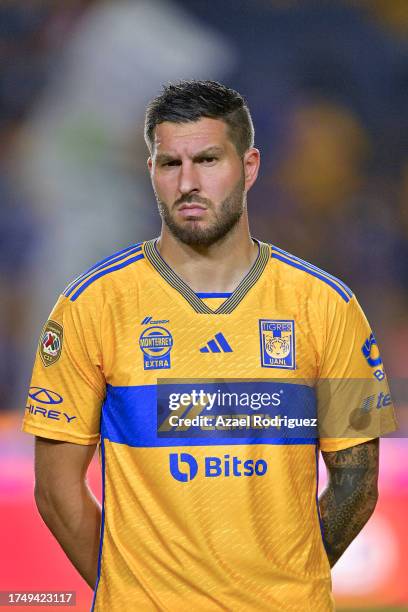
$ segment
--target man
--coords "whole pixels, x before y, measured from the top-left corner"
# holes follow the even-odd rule
[[[215,82],[190,81],[168,86],[147,108],[145,134],[150,153],[148,165],[163,224],[160,238],[130,247],[98,263],[68,285],[42,331],[23,428],[36,436],[36,500],[40,513],[78,571],[95,591],[93,610],[333,610],[330,569],[364,525],[375,508],[377,496],[378,436],[395,428],[391,401],[375,339],[352,293],[341,281],[280,249],[250,238],[245,196],[257,178],[261,154],[253,145],[253,125],[241,95]],[[103,512],[85,483],[86,471],[99,442],[103,477]],[[331,478],[317,504],[317,456],[321,448]]]

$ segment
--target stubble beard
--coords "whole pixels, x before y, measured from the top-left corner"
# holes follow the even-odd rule
[[[236,226],[242,215],[246,206],[246,201],[244,189],[245,180],[243,173],[239,180],[227,198],[222,202],[218,213],[215,213],[215,219],[212,224],[204,228],[200,227],[200,220],[187,220],[182,224],[177,223],[171,213],[167,204],[156,197],[161,218],[175,238],[186,245],[193,247],[209,247],[221,240]],[[201,202],[214,210],[212,203],[208,200],[192,195],[182,197],[178,202],[178,205],[184,202],[189,203],[195,201]]]

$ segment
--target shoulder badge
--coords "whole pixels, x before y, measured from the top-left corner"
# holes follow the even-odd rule
[[[40,340],[39,347],[39,351],[41,359],[45,367],[52,365],[58,360],[62,352],[63,338],[63,327],[58,323],[49,319],[43,329]]]

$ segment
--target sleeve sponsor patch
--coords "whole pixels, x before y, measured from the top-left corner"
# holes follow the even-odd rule
[[[47,367],[57,362],[61,354],[63,343],[63,327],[58,323],[52,320],[48,320],[42,331],[39,346],[39,352],[43,365]]]

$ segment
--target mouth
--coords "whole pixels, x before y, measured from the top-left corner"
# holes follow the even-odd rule
[[[194,203],[183,204],[178,210],[182,217],[186,218],[191,217],[199,217],[203,216],[207,208],[200,204],[192,202]]]
[[[188,210],[206,210],[206,208],[205,206],[198,203],[193,202],[191,203],[185,203],[180,206],[179,211]]]

